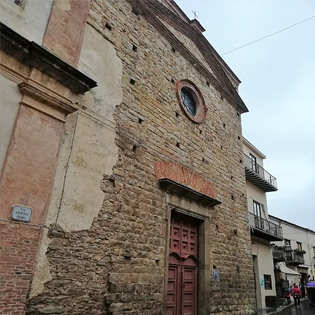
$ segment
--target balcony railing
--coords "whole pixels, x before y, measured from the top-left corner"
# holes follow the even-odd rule
[[[286,262],[287,264],[296,265],[300,265],[304,264],[305,261],[303,256],[297,254],[291,251],[285,253],[286,255]]]
[[[245,154],[242,154],[245,156],[243,156],[245,167],[246,180],[247,180],[261,189],[266,192],[275,191],[277,191],[277,179],[269,173],[263,168],[258,164],[253,162],[250,158],[250,157]]]
[[[257,216],[252,213],[248,213],[249,217],[249,223],[251,230],[252,235],[265,239],[269,241],[279,241],[283,240],[283,236],[282,227],[271,222],[267,220]]]
[[[281,261],[285,261],[286,259],[285,251],[282,249],[276,249],[274,247],[272,251],[273,257],[274,260],[279,262]]]

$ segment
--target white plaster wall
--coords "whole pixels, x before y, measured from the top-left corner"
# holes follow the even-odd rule
[[[52,5],[54,0],[24,0],[23,6],[16,5],[13,0],[0,0],[0,21],[24,37],[41,45],[42,44],[47,24],[50,14]]]
[[[47,222],[51,224],[56,222],[63,230],[69,232],[89,229],[94,219],[98,214],[102,206],[104,195],[100,188],[100,183],[103,178],[103,174],[111,174],[113,165],[115,164],[117,157],[117,149],[110,141],[114,142],[114,138],[115,134],[112,129],[92,119],[81,112],[79,115],[73,141],[73,146],[71,150],[62,150],[63,162],[67,163],[67,158],[70,156],[68,167],[65,164],[59,165],[58,176],[56,176],[56,190],[54,190],[51,207]],[[60,193],[64,184],[64,194]],[[69,135],[74,136],[70,132]],[[64,172],[67,168],[67,173]]]
[[[268,215],[267,200],[266,193],[261,190],[254,185],[247,181],[246,184],[247,197],[248,209],[250,213],[253,213],[253,201],[259,202],[260,203],[264,205],[265,214],[263,210],[262,212],[262,217],[268,220]]]
[[[292,249],[296,249],[297,247],[297,242],[298,242],[302,243],[302,247],[305,251],[307,248],[307,232],[302,229],[300,229],[291,225],[286,225],[288,224],[281,223],[282,228],[283,230],[283,234],[284,238],[290,240]]]
[[[10,142],[11,136],[13,130],[16,117],[18,111],[20,106],[19,103],[21,100],[21,95],[17,86],[17,84],[2,76],[0,76],[0,175],[2,169],[8,147]]]
[[[249,158],[250,154],[251,154],[255,156],[256,157],[256,161],[261,167],[265,167],[263,165],[263,157],[262,159],[260,153],[256,152],[247,146],[246,143],[243,142],[243,151]]]
[[[266,308],[265,297],[268,296],[276,296],[276,285],[274,276],[274,272],[272,252],[269,244],[265,244],[257,242],[252,240],[252,251],[253,255],[257,255],[256,267],[255,270],[256,284],[257,294],[260,294],[257,298],[258,308]],[[272,286],[272,290],[267,290],[263,287],[260,286],[260,279],[264,274],[271,275]]]
[[[78,67],[78,69],[97,81],[98,87],[93,89],[88,93],[86,93],[82,101],[82,104],[102,117],[114,123],[113,115],[116,105],[120,104],[123,98],[122,83],[122,61],[117,56],[115,47],[91,26],[87,25],[84,38],[83,47]]]
[[[308,249],[306,254],[304,255],[307,260],[308,263],[310,263],[311,267],[309,271],[312,280],[315,281],[315,251],[314,253],[315,245],[315,232],[307,232],[308,240]]]

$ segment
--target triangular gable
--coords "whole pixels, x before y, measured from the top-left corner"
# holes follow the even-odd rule
[[[224,97],[241,113],[248,112],[248,109],[240,97],[235,86],[231,83],[231,78],[239,80],[235,75],[220,57],[215,50],[199,30],[196,29],[186,22],[177,14],[170,10],[158,1],[146,0],[127,0],[133,8],[137,10],[143,17],[159,31],[161,35],[169,41],[173,47],[181,53],[221,94]],[[170,25],[176,30],[184,35],[194,43],[206,61],[213,73],[213,75],[194,54],[166,27],[165,22]],[[226,72],[230,74],[230,79],[227,75]],[[162,19],[164,23],[161,22]]]
[[[207,61],[202,54],[194,42],[188,37],[183,34],[165,21],[161,20],[161,21],[176,37],[187,49],[189,49],[205,68],[215,77],[215,75],[213,71]]]

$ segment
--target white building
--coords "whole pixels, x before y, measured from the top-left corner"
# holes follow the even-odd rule
[[[246,185],[247,193],[249,222],[251,235],[252,253],[254,267],[256,290],[257,309],[276,306],[277,302],[277,297],[276,283],[274,271],[273,255],[271,246],[271,242],[282,241],[282,228],[276,223],[270,221],[268,215],[267,199],[266,194],[268,192],[277,191],[277,184],[276,179],[263,168],[263,160],[267,157],[243,137],[243,150],[244,154],[243,159],[245,166]]]
[[[269,220],[275,224],[280,225],[283,231],[283,241],[278,242],[274,242],[276,248],[284,251],[285,261],[280,263],[280,267],[282,270],[285,266],[291,270],[301,275],[298,277],[294,277],[287,275],[287,279],[291,287],[294,283],[298,283],[301,286],[303,297],[305,293],[304,286],[306,282],[315,280],[315,231],[302,227],[274,216],[270,215]]]

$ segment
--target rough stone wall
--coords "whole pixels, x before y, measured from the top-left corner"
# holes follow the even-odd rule
[[[185,35],[178,31],[173,27],[166,22],[162,20],[161,21],[184,45],[192,51],[196,58],[198,58],[198,59],[208,71],[213,74],[213,72],[211,68],[208,64],[201,52],[199,51],[191,39],[187,38]]]
[[[225,100],[215,88],[207,85],[207,80],[184,58],[177,52],[172,52],[172,45],[143,17],[132,12],[132,6],[126,1],[101,1],[95,0],[92,4],[88,22],[103,35],[104,39],[113,43],[123,64],[123,101],[116,109],[114,115],[116,123],[116,144],[118,148],[118,159],[111,175],[104,176],[100,188],[104,193],[104,201],[99,213],[88,230],[69,233],[50,233],[51,243],[47,252],[52,280],[45,284],[43,292],[29,301],[27,314],[61,314],[152,315],[163,314],[166,263],[167,259],[166,247],[168,228],[166,219],[167,205],[164,193],[158,186],[153,167],[154,161],[171,161],[179,163],[203,175],[216,188],[221,205],[209,210],[210,230],[208,236],[210,264],[220,270],[220,282],[207,287],[209,306],[204,314],[227,314],[242,315],[254,313],[254,287],[249,232],[248,234],[245,183],[245,176],[242,163],[241,120],[237,110]],[[182,112],[176,99],[175,86],[172,80],[188,79],[194,82],[203,94],[208,109],[207,120],[201,125],[193,124]]]

